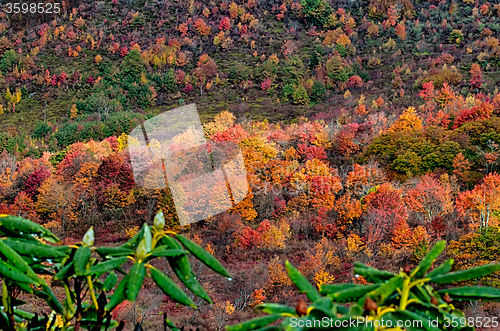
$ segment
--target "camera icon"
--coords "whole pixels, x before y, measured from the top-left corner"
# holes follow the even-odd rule
[[[222,142],[206,140],[195,103],[190,104],[161,114],[150,119],[135,128],[129,135],[128,146],[133,173],[137,185],[148,189],[170,189],[174,203],[181,225],[185,225],[200,221],[228,210],[243,200],[248,193],[248,180],[242,153],[238,144],[231,142]]]

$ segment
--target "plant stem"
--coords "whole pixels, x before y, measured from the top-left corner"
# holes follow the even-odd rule
[[[7,287],[5,279],[3,282],[2,291],[2,303],[5,311],[7,312],[8,310],[9,305],[8,302],[8,292]]]
[[[403,288],[402,290],[400,304],[399,309],[401,310],[405,310],[407,305],[409,295],[410,285],[410,277],[406,276],[403,281]]]
[[[69,311],[73,316],[70,317],[68,313],[67,319],[69,320],[74,316],[75,312],[75,310],[73,304],[71,300],[71,294],[69,289],[66,283],[64,283],[64,288],[65,290],[67,307],[69,308]]]
[[[92,281],[91,276],[88,276],[86,277],[89,289],[89,292],[93,303],[97,311],[99,308],[95,294],[93,287],[93,285]]]

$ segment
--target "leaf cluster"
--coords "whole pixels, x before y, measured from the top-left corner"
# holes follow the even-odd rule
[[[286,267],[289,277],[301,292],[306,294],[311,303],[308,307],[302,307],[304,302],[299,302],[296,308],[273,303],[260,304],[257,308],[269,315],[227,327],[228,331],[269,330],[308,330],[331,329],[331,325],[350,325],[341,321],[364,319],[363,326],[347,326],[334,329],[339,330],[375,330],[383,319],[388,326],[390,320],[394,327],[398,321],[409,322],[404,324],[407,330],[451,330],[448,321],[465,317],[464,313],[452,305],[452,300],[500,300],[500,289],[492,287],[461,287],[438,289],[436,285],[452,284],[485,276],[500,270],[500,264],[495,263],[456,272],[451,272],[453,260],[449,259],[429,272],[432,265],[445,248],[445,241],[440,241],[431,249],[414,269],[406,267],[398,273],[379,270],[360,263],[355,263],[354,273],[363,277],[372,284],[324,284],[319,286],[319,291],[293,266],[287,260]],[[473,326],[459,325],[452,330],[474,330]],[[269,326],[273,323],[284,318],[279,326]],[[439,321],[437,325],[429,324],[429,318],[434,321]],[[320,321],[329,320],[328,326]],[[403,330],[400,328],[394,328],[390,330]],[[421,327],[414,327],[420,323]],[[351,303],[347,308],[346,303]]]
[[[154,226],[144,225],[140,231],[127,242],[117,247],[94,247],[94,232],[91,226],[81,242],[74,245],[66,245],[54,246],[47,243],[61,243],[56,236],[42,226],[17,216],[0,215],[0,278],[2,282],[2,307],[0,311],[0,325],[6,326],[6,330],[77,330],[82,328],[89,330],[107,330],[120,325],[111,318],[111,311],[125,300],[136,301],[145,279],[151,277],[164,294],[181,304],[197,308],[190,296],[167,274],[153,265],[154,260],[165,258],[176,276],[185,286],[197,296],[211,303],[211,299],[198,282],[189,262],[189,255],[194,256],[211,269],[222,275],[229,277],[227,270],[209,253],[183,235],[164,230],[165,219],[161,211],[155,217]],[[42,299],[53,312],[50,316],[39,316],[18,308],[26,303],[16,298],[21,293],[27,293]],[[64,301],[60,302],[42,275],[49,275],[54,282],[62,284],[65,294]],[[167,319],[165,324],[174,330],[179,330]],[[128,261],[133,262],[128,272],[124,268]],[[119,282],[118,274],[124,275]]]

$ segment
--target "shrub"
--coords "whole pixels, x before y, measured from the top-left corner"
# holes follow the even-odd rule
[[[307,23],[321,27],[325,26],[327,24],[329,15],[334,11],[326,0],[303,0],[299,2],[302,7],[302,11]]]
[[[312,302],[309,306],[301,299],[295,307],[272,303],[261,304],[256,307],[268,315],[227,327],[227,331],[246,330],[257,330],[284,318],[283,322],[278,326],[273,326],[272,330],[293,330],[297,325],[301,325],[301,330],[333,329],[332,325],[345,325],[351,320],[361,321],[365,325],[388,325],[389,320],[394,326],[400,321],[408,321],[410,325],[429,323],[430,315],[434,323],[432,330],[447,330],[451,319],[468,321],[463,312],[451,305],[452,300],[489,300],[500,301],[500,289],[493,287],[459,287],[436,290],[431,284],[450,284],[492,274],[500,269],[500,264],[495,263],[459,272],[450,272],[454,260],[446,261],[429,272],[430,268],[445,248],[445,242],[441,241],[434,246],[413,270],[409,265],[397,273],[376,269],[361,263],[355,263],[354,273],[372,284],[318,284],[319,290],[306,279],[290,262],[286,260],[286,270],[292,282]],[[474,328],[465,326],[459,330],[474,330]],[[373,326],[362,328],[367,330],[375,330]],[[328,325],[322,324],[325,320],[329,321]],[[363,329],[354,327],[349,329],[354,330]],[[424,329],[426,326],[414,329]],[[348,307],[344,303],[350,303]]]
[[[183,92],[187,94],[188,94],[193,91],[194,87],[190,84],[188,84],[184,87]]]
[[[458,241],[451,241],[448,250],[448,255],[456,261],[455,270],[465,270],[473,266],[476,266],[500,260],[500,227],[489,227],[487,228],[478,230],[463,236]],[[477,281],[471,282],[472,281],[466,282],[470,285],[476,285],[479,281],[484,285],[500,287],[500,281],[499,275],[498,271],[495,275],[485,276]]]
[[[175,93],[177,90],[177,85],[175,77],[173,70],[171,70],[166,73],[161,75],[162,74],[156,74],[151,77],[152,81],[156,83],[156,84],[159,88],[159,90],[169,93]]]
[[[229,80],[233,83],[238,83],[242,81],[242,80],[246,80],[251,76],[252,70],[251,68],[241,63],[237,63],[231,67],[228,77]]]
[[[120,77],[124,85],[130,84],[135,82],[136,83],[140,82],[141,75],[144,70],[144,67],[142,63],[141,55],[139,51],[134,49],[127,53],[120,65]]]
[[[283,91],[283,97],[284,101],[286,101],[294,95],[295,89],[294,85],[290,84],[288,84],[284,86]]]
[[[448,41],[452,44],[460,44],[462,41],[464,37],[463,32],[457,29],[454,29],[450,34]]]
[[[347,55],[347,53],[346,46],[345,46],[341,44],[337,44],[335,48],[336,48],[339,53],[342,57],[346,57]]]
[[[293,103],[299,105],[305,105],[309,103],[310,101],[309,96],[306,89],[301,85],[299,85],[295,90],[292,97],[293,99]]]
[[[363,80],[360,76],[356,75],[354,75],[349,78],[347,82],[347,86],[351,88],[354,87],[361,87],[363,84]]]
[[[432,72],[418,80],[418,85],[422,85],[425,83],[432,81],[435,88],[439,88],[443,87],[444,83],[451,85],[458,85],[462,80],[463,76],[459,73],[453,72],[447,69],[442,69]]]
[[[44,138],[47,134],[51,132],[51,128],[49,126],[46,122],[39,122],[34,131],[32,135],[33,138],[35,139],[39,139]]]
[[[325,100],[326,96],[326,88],[323,81],[319,80],[318,80],[313,83],[313,84],[310,97],[313,102],[317,102]]]
[[[190,265],[189,256],[191,255],[221,275],[230,277],[225,268],[212,255],[184,236],[164,229],[165,220],[162,212],[156,215],[152,228],[147,224],[126,243],[118,247],[94,247],[94,231],[91,227],[80,242],[75,245],[52,246],[48,243],[61,243],[60,239],[42,226],[20,217],[0,215],[0,232],[4,237],[0,242],[0,250],[3,257],[1,261],[0,275],[3,285],[3,304],[0,316],[0,325],[9,330],[27,330],[53,330],[52,326],[57,321],[58,329],[61,324],[70,329],[78,328],[100,330],[106,330],[117,327],[119,323],[113,320],[111,313],[116,307],[127,300],[134,302],[138,296],[147,275],[164,294],[180,304],[196,308],[195,303],[168,275],[148,262],[164,256],[179,280],[197,296],[212,304],[211,299],[199,283]],[[26,303],[14,299],[20,292],[35,296],[53,311],[50,315],[45,314],[41,316],[23,311],[19,307]],[[63,303],[59,301],[60,293],[56,296],[46,280],[46,274],[52,274],[54,279],[64,286]],[[130,260],[134,263],[127,273],[120,267]],[[164,328],[168,327],[178,330],[173,323],[165,317]],[[125,274],[119,282],[115,270]],[[98,279],[105,274],[105,278]]]
[[[0,61],[0,70],[4,73],[6,73],[12,70],[13,66],[17,61],[17,55],[15,51],[13,50],[7,50],[3,55]]]
[[[231,25],[230,20],[228,17],[223,17],[225,18],[222,18],[218,26],[219,30],[225,31],[229,29],[230,29]]]

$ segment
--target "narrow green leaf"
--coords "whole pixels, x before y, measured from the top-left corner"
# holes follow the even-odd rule
[[[0,309],[0,325],[8,326],[10,323],[9,317],[7,315],[3,310],[4,309]]]
[[[334,305],[331,297],[325,296],[327,297],[322,297],[321,299],[317,300],[310,305],[308,309],[309,312],[308,315],[312,316],[320,320],[324,318],[325,317],[331,318],[335,318],[337,317],[333,310]]]
[[[164,321],[167,326],[171,329],[173,330],[171,331],[180,331],[182,330],[178,328],[169,318],[165,318]]]
[[[57,274],[54,277],[54,279],[59,280],[67,279],[74,275],[75,271],[74,272],[73,262],[70,262],[59,270]]]
[[[49,245],[43,244],[42,242],[38,241],[22,239],[4,238],[0,240],[2,241],[20,254],[25,255],[38,257],[36,258],[41,259],[51,259],[55,260],[59,258],[63,258],[67,256],[69,249],[67,246],[54,247]]]
[[[417,285],[412,288],[410,293],[414,295],[414,297],[420,300],[421,302],[428,303],[431,301],[431,297],[430,296],[427,292],[422,286],[423,285]]]
[[[231,277],[227,271],[221,263],[213,256],[198,245],[184,236],[177,233],[177,238],[184,246],[190,252],[202,262],[210,268],[216,272],[222,275],[227,277]]]
[[[166,258],[175,274],[180,279],[183,284],[187,287],[196,295],[206,300],[207,302],[212,303],[212,301],[206,292],[197,281],[189,263],[189,258],[185,255],[175,257],[166,257]],[[169,236],[162,237],[162,244],[167,246],[173,249],[183,249],[182,245],[174,239]]]
[[[43,281],[36,274],[33,270],[17,252],[13,250],[10,246],[6,245],[3,241],[0,241],[0,252],[8,259],[9,263],[25,274],[29,277],[32,278],[32,282],[37,285],[40,285]]]
[[[321,293],[326,294],[332,298],[334,302],[344,303],[349,302],[353,302],[358,300],[366,295],[370,292],[376,289],[382,285],[378,284],[365,285],[361,284],[338,284],[326,285],[326,284],[321,286]],[[343,285],[349,285],[347,286],[341,286]]]
[[[156,268],[151,268],[150,270],[152,278],[159,287],[164,293],[166,295],[176,301],[184,305],[192,307],[196,309],[197,308],[194,303],[185,292],[180,289],[175,282]]]
[[[265,303],[257,306],[255,308],[264,312],[268,314],[290,314],[295,316],[296,315],[295,308],[289,307],[288,306],[275,303]]]
[[[55,274],[52,270],[51,268],[41,264],[32,264],[31,267],[37,275],[49,275],[54,276]]]
[[[115,274],[112,270],[106,279],[103,284],[102,290],[106,292],[110,291],[114,286],[116,283],[118,279],[116,274]]]
[[[128,275],[126,275],[119,284],[111,297],[105,307],[105,311],[110,311],[114,309],[114,308],[125,300],[127,299],[126,290],[127,285],[128,281]]]
[[[395,276],[395,274],[391,272],[383,270],[379,270],[361,263],[355,261],[354,266],[354,273],[363,276],[368,282],[377,283],[382,283],[391,278]]]
[[[145,277],[146,271],[144,263],[136,262],[132,267],[128,275],[127,289],[126,291],[127,299],[131,301],[135,301],[139,292],[141,288]]]
[[[188,251],[180,249],[171,249],[167,247],[163,246],[162,246],[155,248],[150,254],[155,257],[164,257],[169,256],[173,257],[187,254],[189,252]]]
[[[436,259],[444,250],[446,245],[446,241],[438,241],[433,247],[425,256],[421,261],[417,267],[418,268],[419,268],[417,272],[415,273],[414,278],[420,278],[424,276],[431,266]]]
[[[448,293],[451,297],[455,299],[476,300],[482,299],[483,300],[500,300],[500,289],[495,287],[470,287],[460,287],[448,289],[438,290],[440,291],[436,291],[441,294]]]
[[[32,313],[28,312],[15,308],[13,310],[15,315],[16,315],[22,318],[27,320],[31,320],[35,315]]]
[[[91,252],[89,247],[85,246],[80,246],[77,250],[74,256],[73,261],[74,268],[76,276],[85,276],[87,263],[89,262],[91,256]]]
[[[323,294],[329,295],[330,294],[335,294],[335,293],[344,291],[360,289],[371,291],[377,288],[381,284],[372,284],[368,285],[360,284],[348,283],[345,283],[341,284],[322,284],[320,287],[320,293]]]
[[[96,252],[102,257],[109,256],[113,257],[120,256],[132,255],[134,253],[134,249],[126,247],[122,246],[114,247],[100,247],[95,249],[95,253]]]
[[[446,284],[463,281],[479,278],[493,273],[500,270],[500,264],[495,263],[485,265],[469,269],[432,277],[430,281],[437,284]]]
[[[127,257],[119,257],[117,258],[111,259],[103,262],[99,262],[99,263],[87,269],[85,275],[96,275],[96,278],[97,277],[124,264],[128,259]]]
[[[134,235],[131,239],[122,245],[117,247],[125,248],[135,251],[135,250],[141,240],[143,239],[144,235],[144,226],[139,232]]]
[[[403,280],[401,276],[396,276],[385,282],[387,283],[379,284],[378,288],[367,294],[370,297],[376,301],[378,305],[382,305],[386,299],[394,293],[395,293],[398,288],[401,288]],[[361,300],[363,299],[358,299]]]
[[[433,277],[439,276],[443,274],[448,273],[452,268],[454,261],[453,259],[449,259],[428,273],[426,277],[432,278]]]
[[[236,325],[226,326],[226,330],[231,331],[244,331],[253,330],[264,327],[276,321],[281,318],[282,318],[282,314],[271,314],[273,315],[269,315],[253,319]]]
[[[7,234],[8,237],[23,238],[33,239],[33,235],[37,235],[37,236],[46,240],[53,243],[59,243],[60,241],[56,236],[46,229],[40,225],[29,220],[25,219],[21,217],[9,215],[9,216],[0,217],[0,231]]]
[[[306,294],[306,295],[311,301],[315,301],[321,298],[320,293],[316,289],[297,269],[287,260],[285,264],[289,276],[291,280],[297,287],[301,292]]]
[[[180,243],[170,236],[164,236],[163,238],[162,236],[161,242],[162,244],[167,246],[173,249],[183,249],[182,245]]]
[[[2,260],[0,260],[0,275],[11,280],[15,282],[27,283],[30,284],[34,282],[34,280],[12,265]]]
[[[32,288],[28,285],[30,284],[17,282],[16,284],[16,288],[17,287],[23,291],[27,293],[33,294],[33,288]]]
[[[210,303],[212,303],[212,301],[206,292],[196,279],[194,274],[189,264],[189,260],[186,255],[179,257],[166,257],[172,269],[181,282],[188,288],[196,295]],[[186,267],[187,265],[187,273],[183,273]]]
[[[408,331],[420,331],[424,330],[431,331],[438,331],[441,329],[433,326],[429,322],[429,318],[408,310],[398,310],[383,316],[389,315],[386,317],[392,316],[391,320],[395,323],[392,325],[396,325],[397,321],[403,322],[404,328]]]

